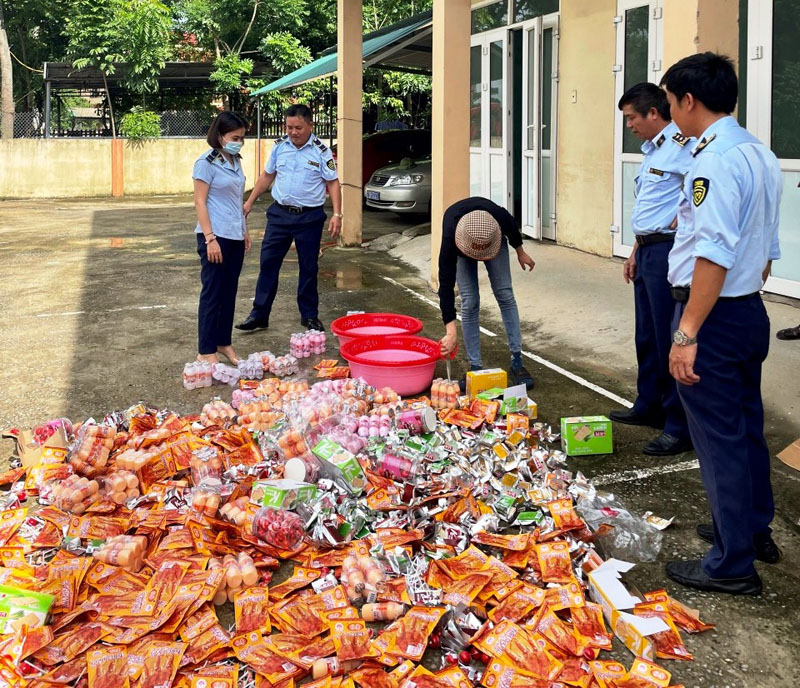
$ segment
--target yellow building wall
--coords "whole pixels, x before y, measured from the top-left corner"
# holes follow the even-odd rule
[[[670,66],[682,58],[697,52],[698,30],[698,0],[667,0],[663,9],[663,73]]]
[[[0,198],[30,198],[102,196],[111,194],[111,141],[99,139],[2,139],[0,143]]]
[[[616,30],[612,21],[616,11],[616,0],[570,0],[562,3],[559,73],[557,216],[557,238],[559,243],[602,255],[611,255],[612,243],[609,227],[613,219],[613,182],[615,94],[614,75],[611,68],[615,61]]]
[[[112,196],[112,143],[110,139],[14,139],[0,141],[0,198],[67,198],[71,197]],[[194,161],[209,147],[204,139],[161,139],[138,143],[122,140],[122,195],[155,195],[189,193],[194,189],[191,174]],[[256,139],[246,139],[242,152],[244,169],[247,179],[247,188],[251,188],[271,151],[273,139],[263,140],[260,164],[256,154]]]

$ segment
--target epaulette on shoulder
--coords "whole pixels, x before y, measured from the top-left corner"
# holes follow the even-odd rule
[[[213,163],[216,159],[220,157],[221,155],[220,151],[217,149],[212,149],[210,153],[206,156],[206,160],[210,163]]]
[[[678,132],[672,136],[672,140],[680,146],[684,147],[690,138]]]
[[[692,153],[692,156],[695,157],[703,150],[716,138],[716,134],[712,134],[708,139],[703,138],[697,146]]]
[[[324,144],[322,142],[319,138],[315,137],[313,141],[316,146],[323,152],[327,151],[327,146]]]
[[[275,140],[275,144],[278,144],[283,142],[287,140],[288,139],[288,135],[285,134],[280,137],[276,139]]]

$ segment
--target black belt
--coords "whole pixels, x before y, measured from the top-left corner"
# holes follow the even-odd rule
[[[276,202],[275,201],[274,205],[283,210],[290,213],[296,214],[300,214],[311,211],[318,210],[324,206],[318,206],[310,207],[287,205]]]
[[[684,303],[688,302],[690,294],[690,287],[671,287],[672,298],[679,303]],[[719,297],[718,301],[737,301],[744,300],[759,296],[759,292],[758,291],[745,295],[730,297]]]
[[[636,235],[635,237],[636,243],[640,246],[645,246],[652,244],[666,242],[673,242],[675,237],[675,232],[669,233],[656,233],[644,235]]]

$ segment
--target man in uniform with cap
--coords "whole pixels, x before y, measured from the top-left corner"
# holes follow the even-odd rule
[[[645,82],[634,85],[621,98],[618,105],[630,130],[643,142],[641,147],[644,157],[635,182],[635,201],[631,220],[635,241],[630,257],[623,263],[623,277],[626,283],[633,281],[635,313],[635,339],[638,368],[636,401],[631,409],[613,411],[608,415],[613,421],[634,425],[644,425],[663,428],[663,432],[645,445],[642,451],[648,456],[669,456],[692,449],[686,418],[675,383],[669,372],[669,353],[671,341],[671,327],[674,305],[667,276],[668,256],[674,242],[677,213],[681,197],[684,178],[691,165],[691,140],[682,134],[671,120],[668,103],[664,91],[655,84]]]
[[[260,175],[244,206],[245,217],[249,214],[256,199],[274,183],[272,193],[274,201],[267,211],[267,225],[261,247],[260,270],[252,310],[246,320],[236,326],[238,330],[249,331],[267,328],[272,305],[277,292],[281,265],[293,241],[296,248],[299,267],[297,301],[301,317],[301,325],[309,329],[324,330],[318,315],[319,298],[317,288],[318,261],[323,227],[326,219],[324,208],[326,188],[330,195],[334,213],[329,224],[330,235],[334,238],[340,233],[342,219],[341,208],[342,200],[336,165],[331,152],[313,133],[312,114],[307,106],[295,103],[285,111],[286,134],[276,141],[265,167],[265,174]]]
[[[510,380],[513,384],[525,384],[527,389],[533,386],[533,379],[522,363],[521,354],[522,346],[519,314],[513,290],[510,268],[508,243],[516,250],[517,258],[522,269],[533,270],[535,263],[522,247],[523,239],[516,222],[507,210],[485,198],[472,197],[455,203],[446,210],[443,218],[442,239],[439,258],[439,301],[446,333],[440,342],[443,355],[448,356],[455,350],[457,339],[454,287],[457,281],[461,298],[462,331],[467,360],[471,370],[482,370],[479,317],[480,299],[478,280],[478,262],[485,264],[494,296],[499,306],[511,353]]]
[[[686,57],[668,69],[662,80],[670,104],[672,117],[683,134],[697,138],[692,167],[686,178],[676,239],[669,257],[669,279],[676,305],[669,371],[677,381],[711,509],[712,523],[699,525],[696,533],[713,546],[702,560],[676,561],[666,564],[666,574],[680,584],[697,589],[738,594],[760,594],[762,585],[753,560],[776,563],[781,554],[770,535],[774,509],[770,472],[770,455],[764,435],[764,416],[760,385],[762,368],[769,346],[769,320],[759,292],[770,273],[772,261],[780,257],[778,230],[782,176],[776,156],[731,116],[737,102],[738,84],[731,60],[709,52]]]

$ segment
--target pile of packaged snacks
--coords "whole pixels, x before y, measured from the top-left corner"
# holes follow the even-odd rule
[[[680,635],[711,628],[663,590],[646,594],[631,614],[663,620],[665,630],[651,636],[629,671],[617,662],[597,659],[613,639],[600,605],[587,599],[590,573],[604,562],[593,546],[594,535],[575,510],[575,502],[593,497],[594,489],[580,474],[572,475],[546,426],[462,397],[433,416],[428,399],[405,400],[352,379],[327,380],[313,385],[273,379],[238,383],[254,395],[237,410],[217,399],[190,417],[140,406],[77,426],[69,451],[47,456],[47,468],[33,466],[40,505],[23,508],[14,483],[0,518],[0,604],[15,610],[0,639],[0,668],[9,685],[52,686],[156,688],[216,686],[258,688],[420,688],[534,686],[601,688],[667,688],[671,674],[649,660],[692,658]],[[281,508],[264,506],[264,487],[250,498],[252,484],[266,479],[277,493]],[[20,471],[8,471],[8,482],[26,480]]]

